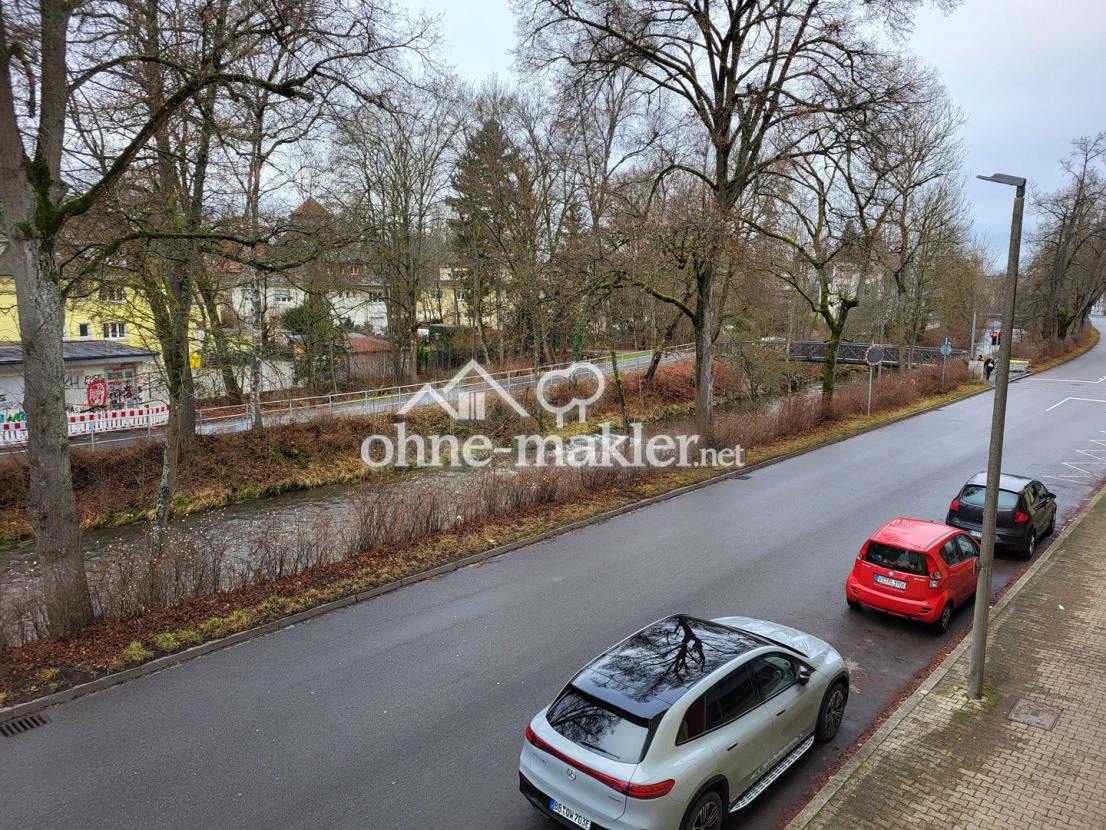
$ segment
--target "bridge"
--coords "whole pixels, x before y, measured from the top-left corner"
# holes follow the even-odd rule
[[[792,341],[789,345],[780,340],[760,344],[776,348],[782,353],[786,348],[790,359],[801,362],[825,362],[827,345],[824,341]],[[940,366],[943,359],[939,348],[925,347],[908,347],[904,350],[909,366]],[[872,343],[842,342],[838,348],[836,362],[842,364],[852,364],[865,365],[865,354]],[[884,354],[882,365],[897,367],[900,361],[900,347],[896,345],[880,344]],[[968,354],[966,350],[953,348],[948,359],[964,357]]]

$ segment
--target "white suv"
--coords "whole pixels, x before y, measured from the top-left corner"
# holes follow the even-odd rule
[[[738,616],[707,621],[679,614],[653,623],[595,659],[575,676],[549,707],[538,713],[526,729],[519,763],[520,789],[538,811],[565,826],[596,830],[721,830],[725,814],[746,806],[818,740],[831,740],[841,723],[849,691],[847,667],[839,654],[824,641],[782,625]]]

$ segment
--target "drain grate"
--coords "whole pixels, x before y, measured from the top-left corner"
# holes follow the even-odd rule
[[[1,724],[0,725],[0,734],[6,737],[13,737],[22,734],[38,727],[46,725],[49,721],[45,714],[33,714]]]

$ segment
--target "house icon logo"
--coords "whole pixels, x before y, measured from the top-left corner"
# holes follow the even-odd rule
[[[441,388],[436,388],[430,383],[426,383],[398,409],[399,414],[407,414],[416,407],[430,403],[436,404],[454,420],[465,421],[483,421],[487,416],[487,394],[492,393],[523,419],[530,416],[527,410],[474,359],[470,361]]]

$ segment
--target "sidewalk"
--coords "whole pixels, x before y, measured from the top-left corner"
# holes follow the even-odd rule
[[[964,694],[968,656],[967,639],[831,780],[790,826],[791,830],[907,830],[1073,829],[1102,830],[1106,824],[1106,491],[1098,495],[1077,524],[1053,543],[1024,577],[994,608],[984,700],[971,703]]]

